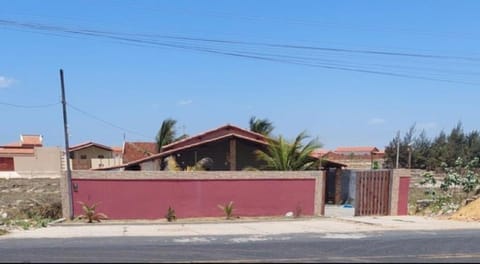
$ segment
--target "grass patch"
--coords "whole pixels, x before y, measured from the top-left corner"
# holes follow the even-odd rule
[[[0,226],[3,226],[4,232],[11,228],[20,228],[26,230],[34,228],[38,228],[45,227],[51,222],[62,217],[62,210],[60,202],[41,202],[33,201],[36,202],[32,205],[27,206],[23,206],[19,208],[15,208],[5,211],[6,218],[0,219]]]

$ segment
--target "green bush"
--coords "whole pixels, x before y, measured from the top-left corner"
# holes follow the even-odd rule
[[[106,214],[96,212],[96,206],[99,204],[95,204],[89,205],[82,202],[80,202],[78,203],[82,205],[82,208],[84,212],[84,214],[77,216],[77,219],[87,219],[88,224],[89,223],[93,223],[93,221],[101,222],[101,220],[109,219],[108,218]]]

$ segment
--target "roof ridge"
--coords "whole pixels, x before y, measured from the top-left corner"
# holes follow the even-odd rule
[[[213,132],[216,131],[229,127],[241,130],[251,134],[254,135],[258,136],[262,138],[267,139],[267,137],[266,136],[259,133],[254,132],[237,126],[228,123],[225,125],[223,125],[216,128],[205,131],[201,133],[196,134],[180,140],[173,142],[164,146],[162,146],[162,150],[164,148],[168,148],[176,144],[180,144],[181,143],[192,139],[198,137],[200,137]]]

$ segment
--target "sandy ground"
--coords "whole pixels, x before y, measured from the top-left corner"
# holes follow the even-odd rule
[[[461,208],[454,214],[449,218],[456,220],[476,221],[480,221],[480,198],[479,198],[474,201],[471,202],[467,205]]]

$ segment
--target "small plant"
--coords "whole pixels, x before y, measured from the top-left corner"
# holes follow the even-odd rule
[[[233,205],[233,201],[229,201],[231,202],[224,206],[220,205],[217,206],[221,209],[222,209],[226,216],[227,221],[228,220],[232,219],[233,213],[233,209],[234,209]]]
[[[93,221],[95,221],[99,222],[102,220],[108,219],[108,218],[105,214],[96,212],[96,206],[99,204],[94,204],[90,205],[90,206],[82,202],[80,202],[78,203],[82,205],[82,208],[84,212],[84,214],[78,216],[77,219],[87,219],[88,224],[89,223],[93,223]]]
[[[165,219],[166,218],[168,222],[176,221],[176,214],[174,209],[169,206],[168,211],[167,209],[167,214],[165,215]]]

